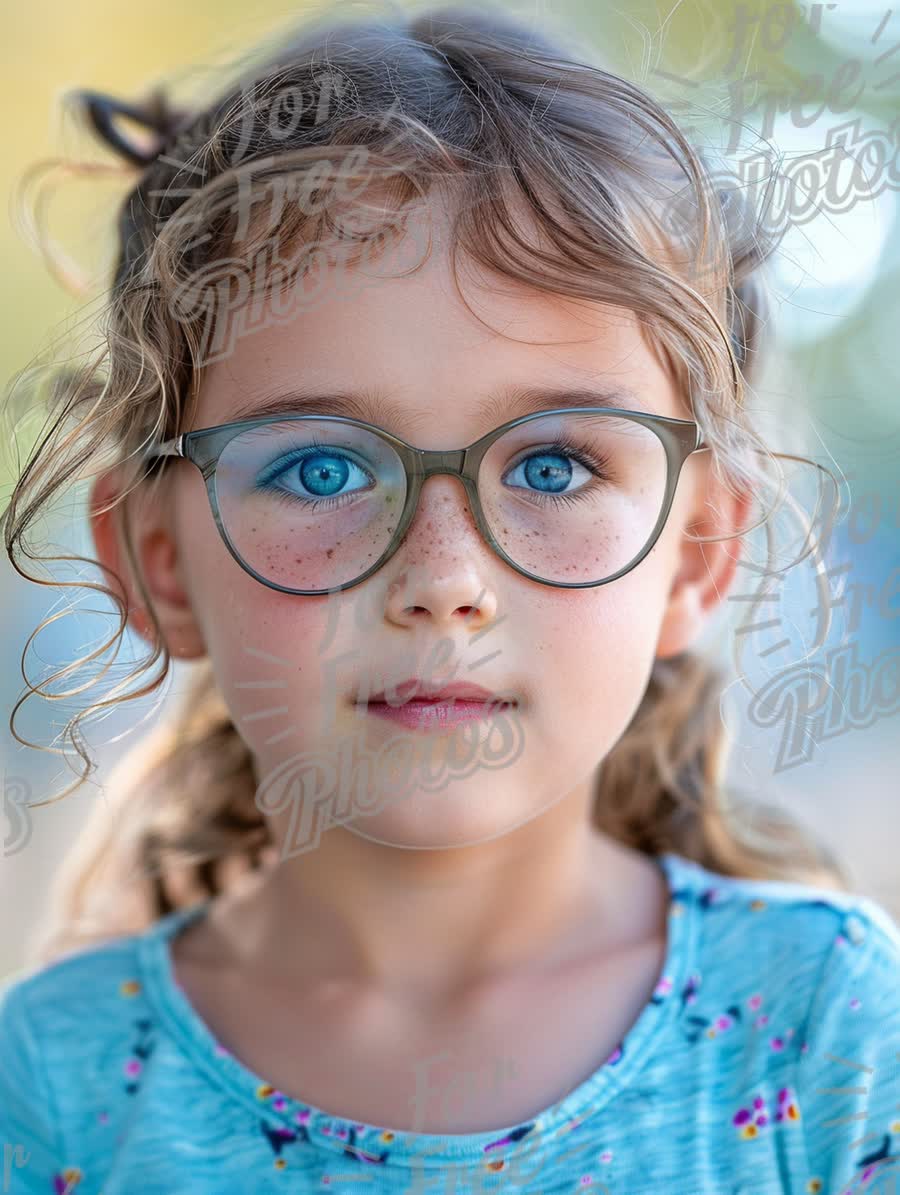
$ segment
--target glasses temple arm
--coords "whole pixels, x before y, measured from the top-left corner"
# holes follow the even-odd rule
[[[145,459],[155,459],[160,457],[179,456],[183,456],[182,446],[183,434],[179,436],[147,450],[145,454]]]

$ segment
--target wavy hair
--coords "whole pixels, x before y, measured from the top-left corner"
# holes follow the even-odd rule
[[[20,568],[27,530],[69,483],[113,464],[133,466],[132,484],[165,485],[165,464],[148,474],[140,462],[145,447],[185,431],[210,345],[222,329],[222,310],[211,311],[210,294],[232,296],[267,246],[314,248],[328,240],[378,257],[402,228],[406,205],[441,184],[457,196],[450,249],[541,292],[630,308],[665,362],[709,443],[716,475],[730,490],[774,498],[761,527],[784,498],[779,458],[815,463],[769,449],[753,425],[746,395],[760,367],[766,317],[763,265],[772,250],[738,193],[716,190],[708,161],[649,92],[587,60],[563,33],[536,33],[510,16],[454,5],[403,16],[394,11],[307,22],[265,47],[208,101],[174,107],[162,87],[133,105],[82,90],[67,98],[118,155],[131,184],[118,212],[116,263],[103,307],[104,340],[82,365],[54,369],[46,408],[51,421],[16,481],[4,525],[5,549],[18,572],[39,584],[86,584],[42,580]],[[174,908],[222,892],[236,875],[273,864],[274,846],[255,800],[257,778],[249,750],[230,717],[207,660],[200,660],[184,695],[111,773],[110,804],[100,802],[58,875],[37,958],[43,962],[95,939],[137,930]],[[641,852],[676,851],[724,874],[803,881],[847,889],[847,875],[824,847],[777,808],[736,796],[724,780],[728,743],[719,705],[731,678],[701,651],[656,660],[634,719],[597,770],[595,826]],[[124,493],[119,498],[122,529],[153,637],[151,652],[119,686],[76,712],[63,731],[85,766],[76,783],[38,806],[67,796],[95,768],[78,729],[88,716],[161,688],[172,662],[133,554]],[[362,178],[363,190],[389,198],[380,226],[340,225],[348,181]],[[122,641],[129,614],[125,591],[100,583],[88,587],[111,598],[122,622],[108,643],[22,696],[9,721],[15,735],[15,712],[30,693],[64,697],[48,686]],[[236,198],[249,183],[264,190],[269,202],[248,215]],[[113,119],[122,114],[145,125],[151,139],[127,139]],[[310,202],[276,205],[300,187]],[[139,688],[120,691],[161,662]],[[267,281],[285,283],[285,274],[273,265]],[[523,212],[538,236],[526,236]]]

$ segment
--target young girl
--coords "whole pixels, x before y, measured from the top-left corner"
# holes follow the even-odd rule
[[[787,820],[728,806],[719,700],[727,680],[694,646],[733,582],[741,545],[774,481],[747,414],[745,388],[758,365],[763,248],[733,195],[715,192],[705,162],[648,94],[511,19],[455,9],[302,29],[203,106],[174,110],[161,93],[140,106],[80,92],[84,114],[136,174],[118,220],[119,251],[108,307],[107,356],[57,378],[53,424],[19,478],[5,521],[10,559],[37,513],[76,476],[90,479],[90,525],[104,584],[128,624],[164,667],[131,696],[159,689],[174,658],[196,669],[174,716],[114,771],[111,796],[66,867],[40,965],[6,985],[0,1005],[0,1121],[5,1191],[82,1195],[470,1191],[752,1194],[887,1190],[900,1161],[900,936],[883,907],[849,891],[840,870]]]

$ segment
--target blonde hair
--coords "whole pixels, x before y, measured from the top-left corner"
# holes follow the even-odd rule
[[[440,181],[460,190],[452,247],[492,270],[551,294],[630,307],[676,379],[711,448],[716,475],[732,492],[774,493],[774,458],[751,426],[745,394],[758,369],[765,310],[760,268],[769,252],[737,194],[716,191],[707,162],[658,103],[640,87],[587,62],[571,46],[480,8],[440,8],[413,15],[304,24],[213,102],[174,110],[160,89],[138,109],[159,140],[150,149],[116,146],[141,174],[119,209],[117,265],[107,305],[105,346],[82,367],[57,370],[48,406],[53,420],[18,479],[6,514],[5,545],[12,563],[26,531],[56,493],[91,466],[138,461],[144,447],[184,431],[202,371],[204,306],[185,303],[186,283],[228,259],[236,240],[234,194],[241,178],[330,169],[328,179],[353,177],[353,152],[369,180],[383,167],[395,202],[386,228],[401,228],[404,204]],[[91,940],[139,929],[177,906],[220,892],[239,873],[269,865],[274,847],[254,799],[257,781],[250,752],[234,726],[207,659],[193,665],[190,687],[170,716],[123,759],[111,776],[112,807],[101,802],[59,874],[38,960],[48,960]],[[723,781],[727,742],[718,704],[730,678],[695,650],[657,661],[633,721],[598,769],[595,821],[601,831],[642,852],[676,851],[723,874],[806,881],[846,889],[848,879],[828,851],[772,806],[736,800]],[[94,767],[81,744],[78,725],[91,713],[157,690],[169,673],[170,657],[135,560],[125,512],[121,524],[156,645],[133,675],[140,677],[162,657],[161,670],[140,688],[94,702],[71,718],[64,731],[87,766],[76,784],[38,806],[68,795]],[[276,229],[285,244],[313,244],[335,229],[336,201],[311,212],[286,211]],[[334,81],[327,109],[273,127],[274,95],[320,96],[324,71]],[[242,242],[249,257],[273,234],[255,215]],[[129,611],[125,598],[101,583],[122,617],[111,644],[121,641]],[[522,205],[538,229],[538,240],[526,240],[515,205]],[[355,239],[384,248],[383,229]],[[96,101],[77,93],[98,127]],[[163,484],[165,467],[153,471],[152,485]]]

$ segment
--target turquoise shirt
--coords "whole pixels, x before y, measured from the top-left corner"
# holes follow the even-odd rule
[[[667,954],[655,991],[613,1053],[558,1102],[522,1123],[466,1134],[419,1133],[349,1120],[281,1093],[220,1045],[175,982],[168,945],[180,926],[205,912],[205,903],[166,916],[142,932],[82,949],[9,982],[0,994],[0,1191],[48,1195],[296,1195],[333,1190],[355,1195],[493,1191],[625,1195],[759,1195],[857,1192],[881,1195],[900,1190],[900,933],[885,908],[867,898],[794,883],[730,879],[671,853],[659,856],[670,890]]]

